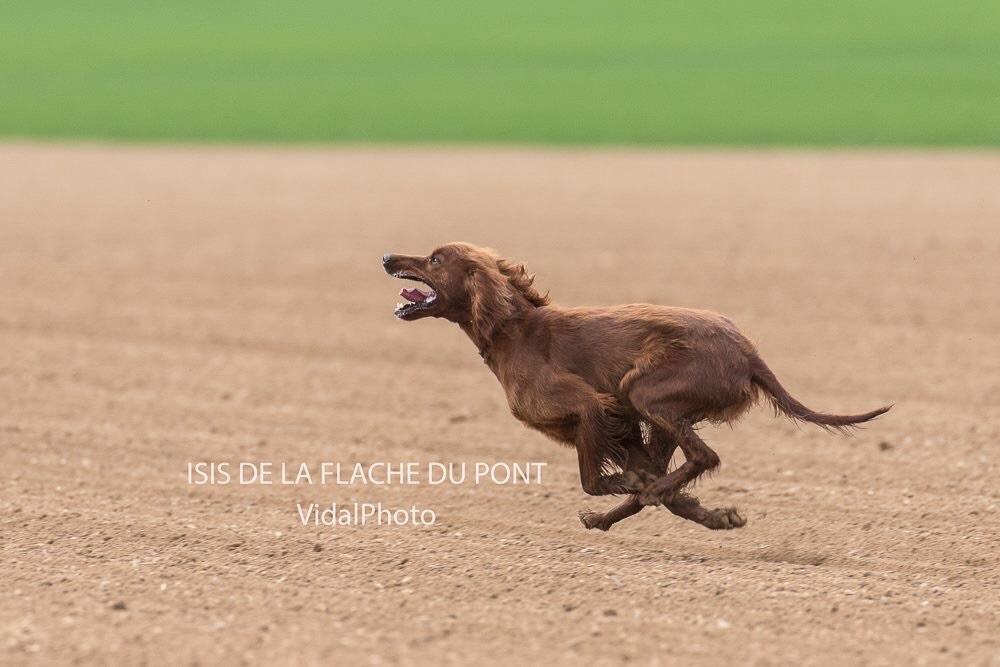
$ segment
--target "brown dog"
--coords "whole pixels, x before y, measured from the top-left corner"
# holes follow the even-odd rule
[[[707,509],[682,489],[704,473],[719,467],[720,457],[696,434],[695,425],[703,421],[718,423],[735,421],[763,395],[784,415],[839,431],[886,413],[889,407],[849,416],[820,413],[806,408],[785,390],[746,337],[726,318],[713,312],[642,304],[599,308],[560,308],[538,291],[522,265],[499,258],[494,252],[463,243],[450,243],[425,256],[383,255],[383,267],[393,277],[419,281],[431,289],[428,293],[417,288],[400,290],[407,303],[399,304],[394,314],[405,321],[437,316],[456,323],[468,335],[505,390],[511,412],[520,421],[577,450],[583,491],[591,495],[630,494],[629,498],[607,513],[583,512],[579,516],[585,527],[606,530],[614,523],[640,511],[644,506],[662,504],[678,515],[711,528],[736,528],[746,523],[734,508]],[[669,462],[678,446],[687,460],[668,473]]]

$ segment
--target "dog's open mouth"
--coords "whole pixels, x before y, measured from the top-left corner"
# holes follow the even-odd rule
[[[430,308],[435,304],[437,297],[436,291],[424,279],[413,274],[403,272],[394,274],[394,277],[418,282],[427,287],[426,291],[417,287],[401,289],[399,294],[408,302],[398,303],[394,312],[397,317],[404,318],[409,315]]]

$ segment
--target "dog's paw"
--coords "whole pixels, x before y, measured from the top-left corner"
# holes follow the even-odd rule
[[[709,511],[708,515],[704,524],[707,527],[714,530],[722,530],[739,528],[746,525],[746,518],[739,514],[734,506],[725,508],[719,508]]]
[[[640,493],[646,490],[656,482],[657,478],[656,476],[644,470],[630,470],[624,471],[621,475],[621,485],[624,490],[631,493]]]
[[[637,497],[640,503],[644,506],[649,506],[653,507],[658,506],[664,503],[663,494],[652,492],[649,488],[638,493]]]
[[[603,522],[603,515],[588,509],[579,512],[578,517],[585,528],[590,529],[594,529],[595,528],[606,532],[610,528]]]

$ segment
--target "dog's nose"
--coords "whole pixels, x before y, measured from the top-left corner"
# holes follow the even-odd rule
[[[387,264],[391,259],[392,258],[391,254],[387,253],[384,253],[382,257],[382,261],[383,265]]]

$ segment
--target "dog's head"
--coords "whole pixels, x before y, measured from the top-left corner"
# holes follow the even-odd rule
[[[387,254],[383,256],[383,267],[388,274],[398,278],[416,281],[427,287],[426,291],[418,287],[400,290],[400,295],[407,301],[396,306],[395,315],[402,320],[415,320],[430,316],[437,317],[468,326],[476,342],[481,345],[491,340],[496,327],[512,315],[519,302],[534,307],[548,305],[548,296],[541,294],[533,287],[533,277],[528,275],[523,266],[501,259],[493,251],[464,243],[449,243],[438,248],[426,256]]]

